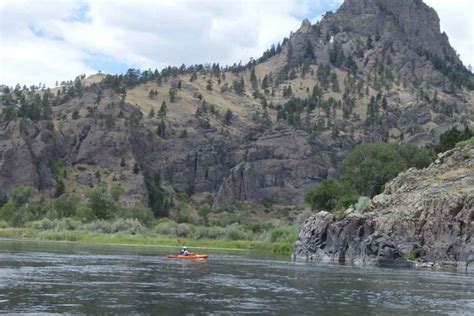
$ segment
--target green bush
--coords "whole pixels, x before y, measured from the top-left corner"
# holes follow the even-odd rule
[[[82,226],[84,230],[93,232],[110,234],[111,232],[112,234],[112,226],[110,222],[103,220],[96,220]]]
[[[122,219],[118,219],[111,224],[111,232],[113,233],[122,232],[134,235],[144,233],[145,229],[142,224],[138,220],[134,219],[124,219],[120,218]]]
[[[96,219],[109,219],[113,218],[115,211],[120,208],[116,201],[113,199],[107,186],[105,183],[101,183],[96,187],[89,190],[86,195],[88,200],[88,205]]]
[[[444,152],[451,149],[455,147],[457,143],[467,140],[474,136],[474,133],[466,125],[464,131],[460,131],[455,127],[447,131],[440,135],[440,139],[438,144],[434,147],[436,153]]]
[[[332,180],[326,180],[321,182],[319,186],[308,192],[305,197],[305,201],[314,209],[321,210],[325,210],[331,212],[347,207],[357,201],[359,195],[352,185],[347,182],[343,182]]]
[[[239,240],[249,240],[249,234],[241,229],[240,225],[236,223],[229,225],[225,228],[225,235],[227,240],[234,240],[232,241]]]
[[[432,161],[432,157],[429,151],[422,149],[410,144],[405,145],[381,143],[372,143],[370,144],[365,144],[355,147],[342,163],[342,170],[341,179],[353,185],[358,192],[364,196],[372,197],[382,192],[386,183],[395,177],[401,172],[406,170],[412,167],[421,168],[428,166]]]
[[[474,146],[474,137],[471,137],[471,138],[457,143],[456,146],[456,147],[461,148],[463,148],[467,146]]]
[[[177,237],[191,237],[193,233],[193,228],[194,225],[183,223],[181,223],[177,225],[176,229],[176,233]]]
[[[0,229],[7,228],[9,227],[9,224],[4,220],[0,220]]]
[[[360,197],[354,207],[356,211],[361,213],[366,212],[372,209],[373,207],[372,201],[370,198],[366,197]]]
[[[273,243],[293,243],[297,240],[299,231],[297,227],[295,226],[285,226],[281,227],[275,228],[271,230],[271,237],[270,241]]]
[[[53,221],[56,223],[56,228],[54,228],[58,231],[70,231],[79,229],[82,225],[83,224],[79,221],[72,218],[60,218],[62,219],[57,219]]]
[[[137,203],[130,207],[121,208],[118,215],[120,218],[131,219],[135,219],[141,222],[142,223],[146,224],[150,223],[153,219],[154,218],[153,213],[151,210],[145,207],[141,203]]]
[[[51,219],[45,218],[44,219],[36,221],[26,223],[26,226],[37,230],[53,230],[55,229],[57,225],[56,222],[49,220]]]
[[[224,237],[226,233],[224,228],[220,227],[212,226],[213,227],[197,226],[194,232],[193,238],[198,239],[220,239]]]
[[[173,237],[177,235],[177,228],[178,224],[175,222],[166,218],[163,218],[156,222],[158,223],[154,226],[154,229],[155,233],[162,235],[173,236]]]
[[[298,226],[301,226],[306,220],[307,219],[313,215],[313,212],[309,210],[305,209],[302,213],[298,214],[298,215],[295,222]]]
[[[48,213],[48,217],[52,219],[55,218],[71,217],[75,216],[79,207],[81,200],[78,196],[68,195],[64,194],[54,199],[53,204],[53,209]]]

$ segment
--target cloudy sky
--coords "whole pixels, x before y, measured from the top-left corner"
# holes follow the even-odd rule
[[[159,1],[133,0],[0,0],[0,84],[36,84],[42,82],[52,86],[56,80],[69,80],[82,73],[92,74],[100,70],[107,73],[120,73],[129,68],[152,69],[172,65],[214,62],[229,64],[240,61],[247,62],[250,57],[257,57],[273,43],[279,42],[293,30],[298,29],[302,19],[307,18],[314,22],[326,11],[337,9],[343,0],[163,0]],[[465,65],[474,64],[474,0],[424,0],[436,9],[441,19],[442,29],[450,36],[451,43],[460,54]]]

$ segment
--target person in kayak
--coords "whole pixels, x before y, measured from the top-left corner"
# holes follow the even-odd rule
[[[190,253],[188,250],[186,246],[183,246],[180,252],[180,255],[188,256]]]

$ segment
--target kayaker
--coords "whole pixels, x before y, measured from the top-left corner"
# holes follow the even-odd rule
[[[190,253],[188,250],[186,246],[183,246],[180,252],[180,255],[188,256]]]

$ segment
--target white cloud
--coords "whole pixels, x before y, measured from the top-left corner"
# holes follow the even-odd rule
[[[474,1],[470,0],[424,0],[427,4],[436,10],[440,18],[441,30],[445,32],[448,36],[451,44],[459,54],[464,64],[474,66],[474,21],[473,17],[474,13]]]
[[[281,40],[299,27],[302,17],[309,17],[313,21],[327,10],[335,10],[343,0],[171,0],[165,1],[131,0],[1,0],[0,5],[1,44],[0,57],[0,82],[12,85],[16,83],[35,84],[41,81],[51,85],[57,80],[69,80],[81,73],[92,73],[100,69],[92,69],[90,61],[99,56],[109,58],[112,64],[120,64],[143,69],[174,65],[213,62],[228,64],[241,61],[245,62],[251,57],[257,57],[272,44]],[[453,0],[450,7],[441,0],[425,0],[440,12],[443,29],[450,35],[452,43],[460,53],[466,63],[472,63],[472,22],[468,13],[459,19],[460,12],[467,12],[466,7],[472,7],[469,0]],[[465,30],[466,25],[471,26],[469,30]]]

